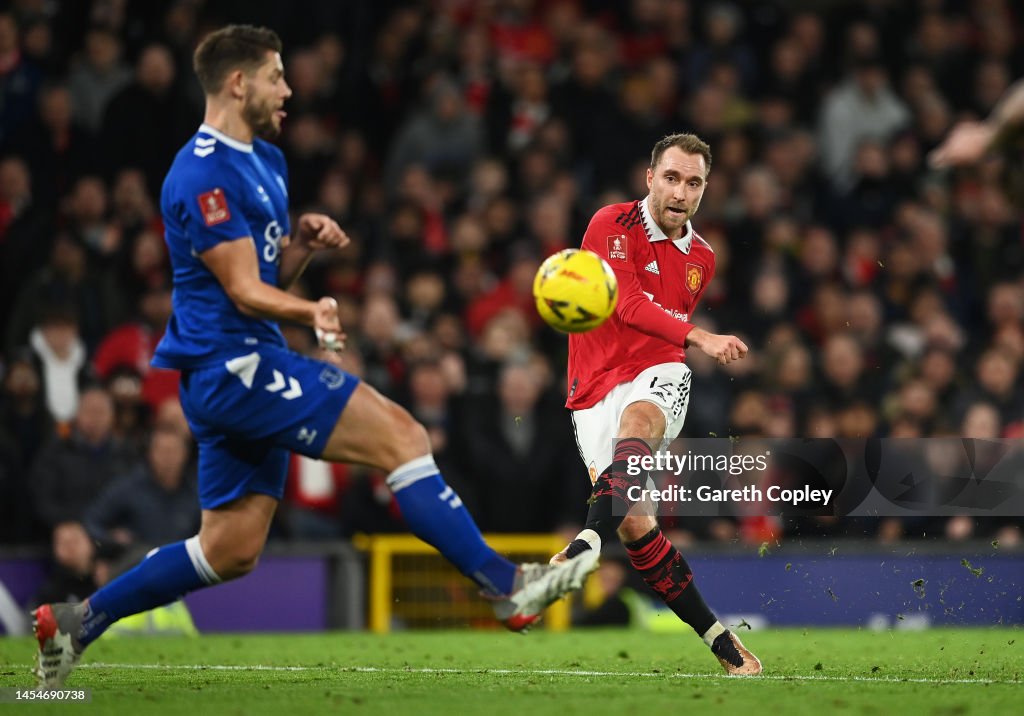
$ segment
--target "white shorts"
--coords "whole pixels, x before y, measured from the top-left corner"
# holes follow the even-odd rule
[[[579,451],[593,483],[604,469],[611,464],[613,457],[613,443],[617,434],[622,413],[630,404],[641,401],[651,402],[661,408],[666,420],[666,429],[662,448],[676,438],[682,429],[689,401],[692,372],[684,363],[666,363],[650,367],[639,374],[633,381],[616,386],[598,403],[590,408],[572,411],[572,418]]]

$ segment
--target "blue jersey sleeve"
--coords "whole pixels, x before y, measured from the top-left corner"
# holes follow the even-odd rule
[[[238,179],[225,167],[214,167],[220,170],[205,174],[194,174],[185,178],[180,187],[179,196],[185,233],[194,251],[200,254],[222,242],[234,240],[253,235],[243,210],[242,197]]]

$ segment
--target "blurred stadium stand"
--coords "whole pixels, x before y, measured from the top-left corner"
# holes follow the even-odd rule
[[[967,170],[931,173],[923,160],[957,119],[986,116],[1013,79],[1024,76],[1024,10],[1011,0],[697,2],[690,0],[499,0],[492,2],[303,2],[301,12],[288,3],[230,0],[48,2],[11,0],[0,11],[0,546],[49,545],[59,523],[85,519],[91,496],[141,470],[152,430],[188,431],[176,400],[175,376],[147,366],[169,311],[169,272],[157,203],[161,178],[174,152],[201,121],[202,96],[191,70],[190,52],[204,32],[228,22],[266,23],[282,35],[292,96],[281,144],[290,162],[292,209],[329,212],[355,240],[355,248],[316,260],[296,291],[337,297],[350,340],[345,365],[406,406],[429,428],[441,467],[487,532],[573,533],[582,517],[588,487],[563,408],[565,340],[539,324],[529,297],[531,275],[545,255],[578,243],[591,213],[604,203],[642,197],[650,145],[670,131],[695,131],[712,144],[714,161],[708,189],[694,224],[715,249],[719,268],[695,322],[744,337],[752,356],[722,371],[696,352],[689,357],[696,377],[684,436],[1024,437],[1024,197],[1005,192],[1024,171],[1020,145]],[[324,540],[324,550],[341,550],[352,535],[401,532],[401,520],[378,475],[357,468],[328,468],[296,460],[272,539],[278,541]],[[951,552],[996,539],[1002,552],[1021,552],[1021,519],[950,519],[925,523],[895,520],[777,525],[772,538],[854,538]],[[764,525],[719,521],[669,525],[696,556],[714,541],[756,550]],[[105,538],[124,548],[144,548],[136,534],[106,524]],[[316,344],[307,330],[286,328],[292,348],[313,353]]]

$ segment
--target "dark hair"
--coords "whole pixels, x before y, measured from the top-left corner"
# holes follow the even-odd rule
[[[709,145],[694,134],[684,133],[677,133],[664,137],[655,144],[651,156],[651,170],[655,169],[665,151],[671,147],[676,147],[688,154],[701,154],[705,160],[707,174],[711,171],[712,157]]]
[[[265,61],[267,52],[280,52],[282,48],[281,40],[275,32],[267,28],[248,25],[229,25],[206,36],[196,49],[193,59],[194,70],[206,94],[215,94],[220,90],[227,75],[238,68],[248,72],[256,69]]]
[[[38,317],[37,324],[44,325],[61,324],[78,326],[79,320],[77,308],[74,304],[60,301],[51,301],[40,306],[38,310]]]

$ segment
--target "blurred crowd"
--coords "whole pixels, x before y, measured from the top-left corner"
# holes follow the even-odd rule
[[[1005,190],[1021,172],[1022,154],[996,157],[968,170],[929,172],[925,157],[959,118],[984,118],[1024,67],[1024,10],[1009,0],[866,0],[822,3],[667,0],[453,0],[293,4],[234,0],[95,0],[78,3],[13,0],[0,15],[0,544],[69,542],[86,534],[101,545],[155,544],[194,535],[198,522],[193,444],[177,398],[177,377],[147,364],[170,311],[169,270],[158,207],[162,174],[202,119],[202,94],[191,70],[191,51],[204,32],[233,20],[269,25],[284,38],[286,76],[294,92],[280,144],[289,161],[292,209],[328,212],[354,238],[354,247],[316,259],[298,290],[308,296],[334,295],[349,337],[344,366],[411,410],[429,429],[441,468],[486,531],[546,531],[577,525],[585,513],[588,483],[563,405],[566,340],[538,322],[529,290],[542,258],[579,242],[591,214],[605,203],[643,198],[651,146],[666,133],[693,130],[712,145],[714,165],[695,227],[715,250],[718,269],[694,321],[708,329],[738,334],[753,348],[748,358],[722,369],[696,351],[687,356],[695,376],[684,436],[1024,437],[1024,247],[1019,196]],[[274,537],[327,540],[402,527],[380,474],[296,457]],[[927,526],[896,520],[749,525],[728,521],[672,524],[680,537],[758,541],[766,534],[855,534],[885,540],[919,536],[1019,540],[1020,524],[959,518]],[[305,328],[283,328],[292,348],[315,355],[315,340]]]

